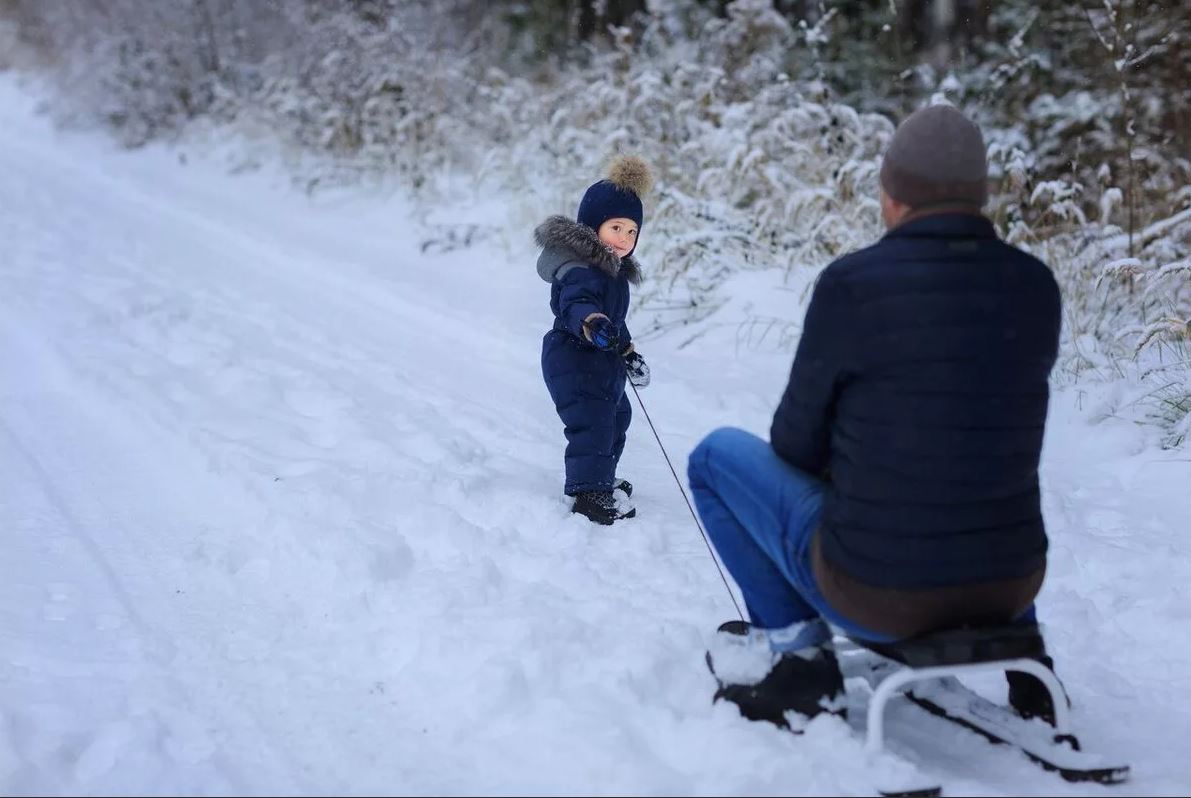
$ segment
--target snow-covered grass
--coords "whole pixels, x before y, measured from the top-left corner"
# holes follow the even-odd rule
[[[454,211],[482,194],[503,208],[466,229],[444,221],[428,251],[528,227],[549,213],[567,210],[614,152],[632,150],[657,168],[660,189],[647,202],[652,278],[637,294],[636,332],[644,337],[683,329],[688,339],[723,321],[729,279],[743,271],[782,269],[794,288],[835,257],[879,236],[876,175],[897,116],[928,100],[954,102],[983,125],[995,191],[988,212],[1006,238],[1050,263],[1064,288],[1067,316],[1060,376],[1066,384],[1111,386],[1098,413],[1150,425],[1166,446],[1182,447],[1191,428],[1191,271],[1185,267],[1191,240],[1191,162],[1177,149],[1177,122],[1166,110],[1181,89],[1175,69],[1179,15],[1142,13],[1137,4],[1115,0],[1100,11],[1028,8],[1024,0],[997,3],[984,44],[943,75],[922,64],[894,79],[889,41],[852,41],[877,35],[893,5],[848,21],[833,11],[809,26],[765,0],[733,0],[722,19],[703,1],[657,2],[613,43],[565,44],[565,23],[527,31],[544,4],[382,3],[277,4],[225,0],[213,17],[210,3],[162,0],[143,10],[129,0],[90,5],[46,0],[9,5],[11,63],[54,84],[49,104],[62,122],[104,129],[130,148],[207,128],[258,136],[270,163],[282,152],[294,180],[312,192],[397,183],[418,206]],[[1146,54],[1124,72],[1104,73],[1094,54],[1109,46]],[[797,313],[749,319],[749,330],[790,331]]]
[[[709,634],[733,607],[642,416],[632,428],[622,473],[635,482],[639,519],[604,530],[570,515],[561,493],[562,433],[538,372],[539,341],[549,322],[546,289],[534,272],[528,229],[506,228],[510,203],[502,197],[426,217],[400,197],[352,190],[303,196],[272,170],[227,177],[210,154],[156,146],[128,155],[96,137],[55,133],[7,79],[0,90],[0,563],[0,794],[870,794],[857,739],[843,723],[824,717],[797,739],[709,703],[713,685],[701,659]],[[1040,609],[1085,742],[1133,763],[1136,777],[1115,794],[1181,794],[1191,780],[1184,744],[1191,736],[1191,644],[1188,640],[1191,540],[1185,535],[1191,462],[1154,448],[1136,426],[1111,419],[1092,426],[1078,390],[1057,392],[1042,465],[1053,554]],[[756,319],[800,319],[810,272],[772,268],[725,277],[722,306],[704,322],[642,342],[655,382],[642,395],[680,472],[699,437],[722,423],[764,432],[788,373],[791,328]],[[952,795],[1087,795],[1103,789],[1069,786],[1020,759],[897,706],[889,729],[896,747],[942,777]],[[648,269],[656,252],[647,232],[640,256]],[[474,222],[487,234],[462,247]]]

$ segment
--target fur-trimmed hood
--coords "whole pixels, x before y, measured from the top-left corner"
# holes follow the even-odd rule
[[[638,264],[631,255],[622,259],[602,243],[593,229],[562,215],[553,215],[537,227],[534,234],[535,241],[543,250],[537,261],[537,272],[544,281],[552,282],[562,268],[568,264],[595,267],[614,278],[623,273],[632,284],[640,284],[641,272]]]

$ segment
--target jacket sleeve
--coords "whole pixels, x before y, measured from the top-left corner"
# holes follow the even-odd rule
[[[560,290],[559,299],[560,316],[567,330],[582,340],[586,340],[582,328],[583,320],[593,313],[604,313],[603,306],[604,281],[594,268],[587,267],[575,267],[566,270],[559,279]]]
[[[849,367],[850,337],[857,335],[850,319],[855,312],[849,300],[846,288],[829,266],[821,275],[812,295],[787,386],[775,414],[770,433],[771,445],[780,457],[806,473],[821,478],[825,477],[829,461],[831,428],[839,389]]]

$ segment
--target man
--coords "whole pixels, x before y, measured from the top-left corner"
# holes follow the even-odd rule
[[[715,667],[721,686],[715,697],[735,701],[746,716],[786,725],[791,710],[807,718],[827,709],[842,714],[843,684],[827,623],[863,640],[890,642],[945,628],[1033,620],[1033,601],[1044,579],[1047,545],[1040,505],[1038,466],[1048,403],[1048,377],[1057,355],[1061,297],[1051,272],[1041,261],[1000,241],[981,209],[987,200],[987,156],[980,129],[953,107],[939,105],[918,110],[898,127],[880,170],[881,210],[888,232],[876,245],[836,260],[821,273],[808,308],[790,379],[773,420],[769,443],[735,428],[716,430],[690,456],[689,476],[697,508],[724,563],[742,590],[752,624],[725,623],[709,657],[726,664],[743,650],[763,651],[767,668],[743,676]],[[1048,695],[1033,676],[1010,674],[1010,701],[1023,715],[1054,715]]]

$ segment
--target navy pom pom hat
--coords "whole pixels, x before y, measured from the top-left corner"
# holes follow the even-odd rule
[[[648,193],[653,183],[652,175],[648,166],[641,158],[634,156],[618,156],[609,167],[608,177],[595,183],[588,188],[579,206],[576,221],[598,231],[603,223],[612,218],[626,218],[636,223],[639,230],[643,225],[643,213],[642,196]]]

